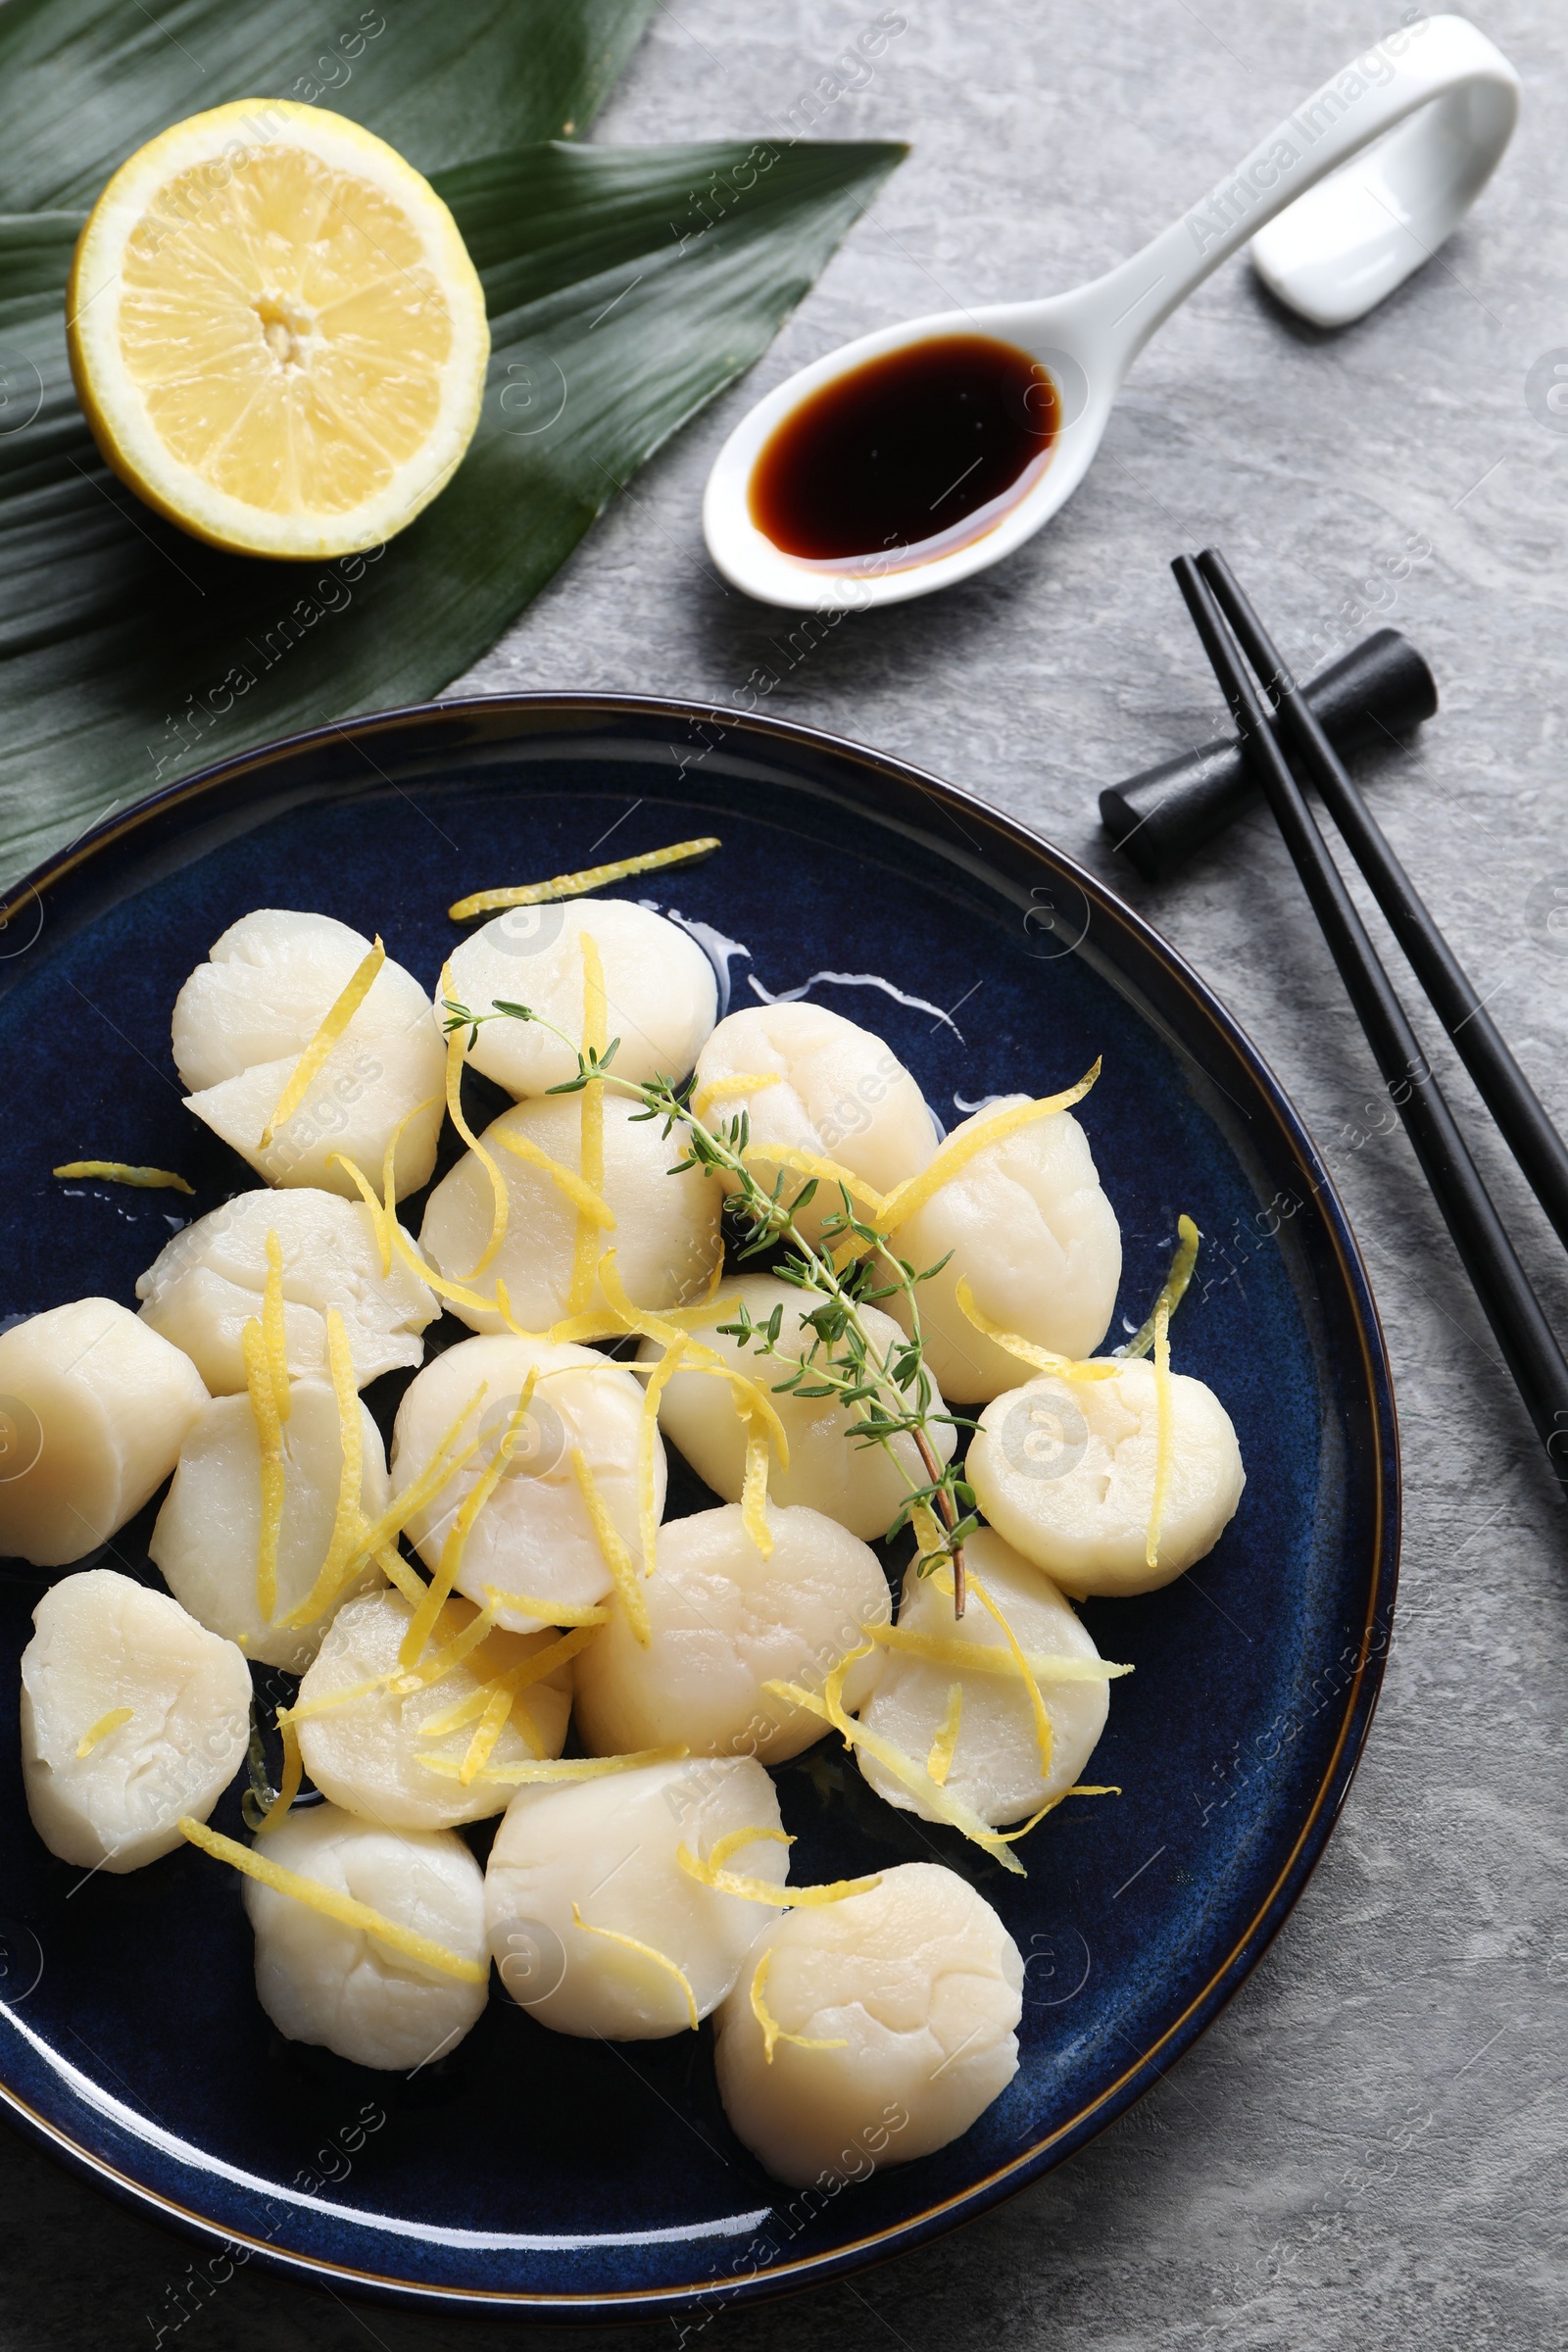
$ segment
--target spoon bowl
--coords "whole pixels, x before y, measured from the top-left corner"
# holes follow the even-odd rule
[[[941,313],[876,330],[823,356],[764,396],[733,430],[714,463],[704,497],[704,533],[715,565],[734,585],[768,604],[803,610],[858,610],[908,600],[956,583],[1007,556],[1062,507],[1090,468],[1126,371],[1159,324],[1244,242],[1252,240],[1254,266],[1277,298],[1318,325],[1338,325],[1364,315],[1432,255],[1491,177],[1517,121],[1518,75],[1488,38],[1459,16],[1437,16],[1397,29],[1350,64],[1282,122],[1201,201],[1130,260],[1094,281],[1050,299]],[[776,434],[813,400],[878,362],[955,337],[990,339],[1025,356],[1043,386],[1042,413],[1054,420],[1005,489],[965,511],[938,463],[917,522],[852,554],[815,557],[793,553],[761,525],[757,495],[760,466]]]

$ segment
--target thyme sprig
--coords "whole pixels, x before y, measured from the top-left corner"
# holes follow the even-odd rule
[[[743,1228],[742,1261],[783,1248],[773,1273],[796,1288],[821,1295],[821,1302],[799,1320],[809,1341],[798,1354],[782,1345],[783,1303],[759,1323],[742,1302],[734,1320],[714,1328],[783,1371],[770,1390],[809,1400],[833,1398],[853,1415],[847,1436],[860,1447],[879,1446],[897,1462],[907,1489],[889,1535],[912,1525],[920,1545],[919,1574],[952,1567],[956,1617],[966,1606],[964,1541],[980,1526],[973,1490],[939,1449],[940,1429],[970,1430],[975,1425],[944,1408],[925,1363],[917,1292],[948,1260],[920,1270],[890,1248],[888,1238],[858,1214],[850,1192],[839,1184],[841,1205],[822,1218],[818,1240],[808,1239],[796,1219],[817,1195],[820,1181],[811,1176],[785,1200],[786,1170],[766,1189],[749,1168],[750,1119],[745,1110],[715,1132],[702,1123],[691,1108],[689,1091],[662,1076],[635,1082],[611,1069],[619,1038],[596,1054],[528,1005],[497,999],[485,1013],[446,998],[444,1032],[468,1032],[466,1051],[472,1052],[480,1027],[497,1017],[534,1023],[561,1040],[576,1057],[577,1075],[545,1091],[567,1096],[598,1082],[641,1102],[637,1120],[662,1120],[665,1137],[681,1130],[682,1151],[670,1174],[691,1172],[724,1181]],[[861,1311],[900,1296],[907,1300],[910,1329],[880,1345]],[[925,1476],[913,1477],[894,1442],[910,1439]]]

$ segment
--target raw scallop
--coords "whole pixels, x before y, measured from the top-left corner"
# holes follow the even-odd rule
[[[371,947],[371,941],[330,916],[261,908],[228,927],[180,990],[172,1017],[173,1053],[191,1109],[271,1185],[316,1187],[358,1199],[352,1180],[332,1157],[342,1153],[378,1185],[386,1147],[405,1118],[397,1148],[395,1193],[400,1198],[422,1187],[432,1171],[442,1116],[445,1056],[431,1003],[410,972],[388,959],[307,1090],[304,1102],[267,1146],[261,1140],[303,1054]]]
[[[325,1313],[334,1306],[342,1317],[360,1388],[389,1370],[417,1366],[423,1356],[422,1333],[440,1310],[434,1296],[396,1253],[384,1274],[372,1217],[365,1202],[313,1188],[244,1192],[175,1235],[136,1284],[143,1321],[189,1354],[213,1396],[234,1394],[247,1387],[241,1336],[247,1320],[261,1317],[269,1232],[277,1232],[281,1251],[285,1351],[290,1375],[327,1375]]]
[[[180,1817],[205,1820],[244,1760],[249,1735],[252,1687],[244,1656],[235,1644],[203,1628],[175,1600],[114,1570],[92,1568],[65,1578],[44,1593],[33,1614],[35,1631],[22,1656],[21,1723],[24,1783],[32,1825],[52,1852],[82,1869],[128,1873],[181,1845]]]
[[[209,1397],[190,1358],[122,1306],[106,1298],[86,1298],[39,1314],[0,1334],[0,1551],[47,1567],[66,1565],[91,1553],[133,1517],[174,1468],[182,1440]]]

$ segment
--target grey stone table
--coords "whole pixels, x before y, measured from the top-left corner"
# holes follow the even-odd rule
[[[1397,1371],[1409,1520],[1396,1639],[1373,1739],[1327,1857],[1274,1947],[1211,2033],[1153,2092],[1067,2167],[959,2233],[851,2283],[713,2325],[714,2352],[1245,2352],[1361,2343],[1384,2352],[1545,2352],[1568,2334],[1561,2230],[1568,1920],[1562,1854],[1568,1522],[1401,1135],[1372,1134],[1375,1075],[1277,839],[1258,817],[1170,889],[1143,889],[1107,855],[1094,817],[1095,787],[1210,732],[1214,694],[1164,566],[1180,548],[1223,541],[1303,664],[1386,617],[1412,633],[1440,674],[1444,714],[1374,785],[1389,829],[1556,1116],[1568,1118],[1568,946],[1545,922],[1553,885],[1568,886],[1562,682],[1568,675],[1568,434],[1526,403],[1531,364],[1568,339],[1568,23],[1557,0],[1478,0],[1477,16],[1525,77],[1524,123],[1496,181],[1443,255],[1367,321],[1326,337],[1282,315],[1234,262],[1165,330],[1134,371],[1091,479],[1053,527],[1005,565],[949,596],[855,618],[802,656],[785,618],[726,593],[707,565],[696,515],[708,462],[753,393],[846,336],[912,312],[1072,285],[1131,251],[1329,73],[1391,26],[1396,0],[906,0],[869,86],[832,99],[834,61],[877,12],[864,0],[687,0],[662,12],[602,122],[609,141],[761,133],[815,99],[820,136],[910,136],[915,150],[755,374],[662,454],[466,684],[479,688],[618,688],[726,700],[760,667],[777,677],[767,708],[885,747],[992,798],[1112,878],[1215,983],[1282,1073],[1334,1166],[1373,1271]],[[0,2347],[148,2345],[188,2253],[0,2133]],[[461,2320],[405,2317],[242,2272],[178,2333],[179,2352],[433,2351],[464,2332]],[[1544,1220],[1485,1133],[1479,1153],[1562,1327],[1568,1285]],[[539,2331],[500,2326],[478,2340],[537,2344]]]

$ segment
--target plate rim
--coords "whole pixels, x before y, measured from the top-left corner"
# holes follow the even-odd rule
[[[407,2308],[582,2325],[628,2325],[697,2312],[705,2323],[726,2308],[803,2292],[928,2242],[1026,2187],[1110,2126],[1206,2032],[1268,1950],[1322,1858],[1364,1752],[1382,1685],[1397,1591],[1401,1527],[1401,1458],[1392,1364],[1370,1278],[1345,1203],[1300,1113],[1264,1054],[1213,987],[1137,907],[1061,847],[1001,807],[896,755],[795,719],[679,697],[536,688],[514,693],[466,695],[396,706],[295,731],[208,763],[102,818],[7,887],[0,905],[1,935],[31,896],[37,903],[116,843],[182,805],[305,754],[346,746],[364,752],[363,736],[415,737],[464,721],[554,716],[674,719],[847,761],[976,821],[1020,851],[1056,868],[1182,988],[1247,1069],[1311,1185],[1345,1285],[1366,1379],[1374,1521],[1365,1616],[1333,1747],[1291,1848],[1242,1933],[1177,2017],[1090,2102],[1007,2163],[902,2221],[822,2252],[698,2283],[569,2292],[467,2286],[395,2278],[223,2228],[82,2145],[0,2080],[0,2112],[25,2136],[107,2194],[199,2243],[241,2247],[279,2274]]]

